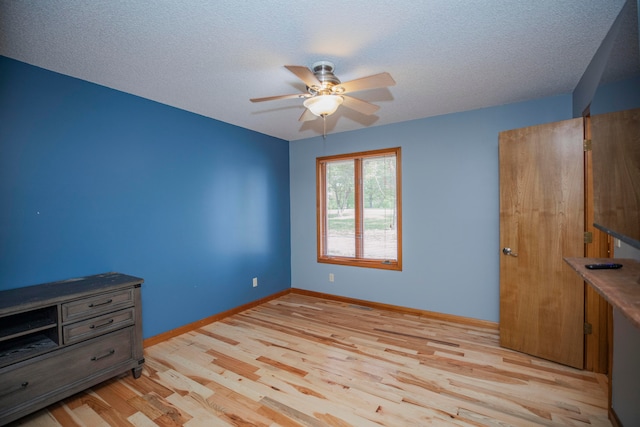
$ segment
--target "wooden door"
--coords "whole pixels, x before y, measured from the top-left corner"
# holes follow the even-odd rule
[[[500,338],[501,346],[578,368],[583,368],[584,332],[584,291],[583,282],[564,261],[563,257],[584,257],[584,187],[583,122],[581,118],[503,132],[499,136],[500,192]]]
[[[592,116],[591,123],[593,158],[594,190],[594,222],[605,231],[629,243],[640,242],[640,109],[635,109]]]

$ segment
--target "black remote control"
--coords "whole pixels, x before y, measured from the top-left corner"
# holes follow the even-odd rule
[[[584,266],[587,267],[585,268],[594,270],[599,269],[618,269],[622,267],[622,264],[612,263],[603,263],[601,264],[588,264]]]

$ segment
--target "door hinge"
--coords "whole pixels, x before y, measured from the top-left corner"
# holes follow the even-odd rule
[[[591,232],[584,232],[584,242],[585,244],[592,243],[593,241],[593,233]]]
[[[588,335],[593,333],[592,325],[589,323],[585,322],[584,325],[584,334],[587,335]]]
[[[590,139],[586,139],[584,140],[583,141],[583,151],[587,152],[592,150],[592,140]]]

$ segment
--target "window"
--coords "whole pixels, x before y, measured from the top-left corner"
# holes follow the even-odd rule
[[[395,148],[317,158],[316,164],[317,174],[317,206],[318,262],[395,270],[402,270],[401,253],[401,175],[400,148]]]

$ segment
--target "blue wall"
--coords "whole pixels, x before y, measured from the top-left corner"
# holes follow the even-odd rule
[[[500,131],[572,118],[572,94],[342,133],[289,143],[154,102],[0,57],[0,290],[107,271],[118,271],[143,277],[144,333],[146,338],[291,287],[493,321],[499,321],[498,135]],[[315,157],[394,146],[403,147],[403,178],[404,270],[400,272],[320,264],[316,262],[315,213]],[[597,91],[593,112],[628,108],[629,94],[639,94],[637,79]],[[259,277],[259,288],[251,288],[251,277]],[[335,283],[328,282],[329,273],[335,273]]]
[[[592,115],[603,114],[611,112],[620,111],[637,108],[640,108],[640,75],[624,81],[609,83],[599,86],[594,96],[590,109]]]
[[[327,136],[326,140],[319,138],[296,141],[290,143],[292,226],[292,287],[306,289],[354,298],[498,322],[499,316],[499,214],[498,135],[500,131],[572,118],[572,96],[568,95],[418,120]],[[315,157],[360,151],[402,146],[403,212],[403,272],[359,268],[316,263]],[[329,273],[334,273],[335,281],[329,283]]]
[[[569,119],[573,116],[573,95],[566,95],[412,121],[351,132],[329,135],[325,141],[319,138],[290,142],[292,222],[292,287],[366,300],[498,322],[499,318],[499,218],[498,133],[506,130]],[[402,146],[403,212],[403,272],[357,268],[316,263],[315,157],[361,151]],[[624,82],[616,82],[597,89],[591,108],[593,114],[634,108],[640,105],[640,76]],[[329,273],[334,273],[335,282],[329,282]]]
[[[609,64],[608,63],[611,52],[616,50],[619,44],[624,42],[618,40],[618,35],[625,19],[630,16],[634,7],[631,0],[627,0],[623,5],[622,8],[595,54],[587,67],[573,92],[573,113],[574,117],[582,117],[585,111],[593,101],[594,95],[598,89],[602,76]],[[589,112],[593,115],[593,110]]]
[[[146,279],[142,289],[144,337],[149,337],[260,298],[290,287],[290,247],[288,142],[2,57],[0,61],[0,290],[114,270]],[[252,277],[260,279],[258,288],[251,287]]]

